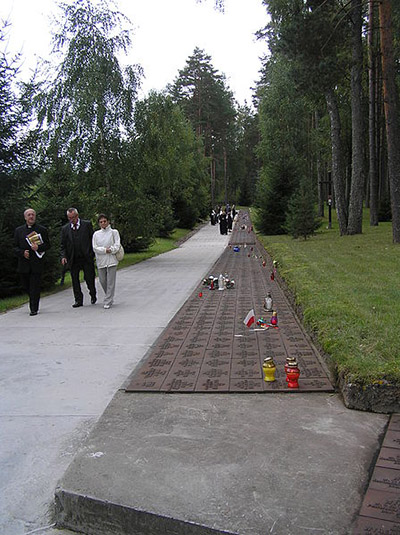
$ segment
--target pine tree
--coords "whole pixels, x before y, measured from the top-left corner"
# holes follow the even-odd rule
[[[170,89],[173,98],[182,108],[186,116],[190,121],[198,137],[202,138],[204,145],[204,155],[210,159],[211,191],[211,200],[212,206],[218,198],[222,196],[225,190],[225,197],[228,189],[227,185],[228,179],[226,171],[228,167],[227,156],[232,142],[233,126],[236,113],[233,102],[232,92],[227,88],[225,77],[214,68],[211,62],[211,57],[199,48],[195,48],[192,56],[188,58],[185,68],[181,70]]]
[[[299,97],[295,74],[292,67],[283,56],[278,56],[265,65],[265,84],[260,90],[261,99],[259,109],[261,140],[257,149],[262,165],[262,169],[257,186],[256,200],[257,214],[257,227],[266,234],[272,235],[285,233],[284,227],[288,201],[299,184],[299,177],[304,176],[307,171],[308,126],[310,113],[310,104],[304,96]]]
[[[285,227],[288,233],[294,238],[303,237],[305,241],[309,236],[314,235],[316,230],[321,226],[321,221],[317,216],[317,211],[313,196],[310,193],[310,186],[309,181],[303,179],[298,189],[291,198],[288,204]]]

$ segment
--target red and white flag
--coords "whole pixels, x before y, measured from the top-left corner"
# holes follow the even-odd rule
[[[253,309],[251,309],[244,320],[244,324],[248,327],[250,327],[255,321],[255,314]]]

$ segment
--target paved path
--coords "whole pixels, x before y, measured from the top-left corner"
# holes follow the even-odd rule
[[[359,511],[368,481],[368,474],[388,421],[388,416],[347,410],[336,393],[295,394],[178,394],[124,393],[128,377],[227,246],[228,238],[220,236],[216,227],[206,226],[177,250],[118,272],[117,305],[107,312],[98,305],[72,310],[72,290],[43,299],[39,316],[30,318],[25,307],[0,316],[1,437],[0,448],[0,534],[9,535],[33,533],[60,534],[51,528],[53,496],[57,485],[57,519],[67,525],[81,530],[88,526],[96,533],[183,534],[235,533],[240,535],[283,534],[348,534]]]
[[[204,276],[226,247],[229,237],[219,235],[218,228],[207,225],[179,248],[175,250],[118,272],[117,281],[116,304],[111,310],[103,310],[101,303],[91,306],[88,296],[82,309],[72,309],[72,288],[42,299],[40,314],[35,317],[29,317],[27,305],[0,316],[0,535],[20,535],[52,523],[48,513],[53,503],[56,484],[117,390],[188,297],[197,281]],[[98,284],[100,300],[102,294]]]

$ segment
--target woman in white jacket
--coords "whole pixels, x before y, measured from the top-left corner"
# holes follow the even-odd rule
[[[104,308],[109,309],[113,303],[115,290],[116,276],[118,261],[115,254],[120,248],[120,237],[119,232],[111,227],[109,218],[103,214],[98,215],[98,223],[101,229],[93,233],[92,243],[96,258],[99,280],[105,294],[104,301]]]

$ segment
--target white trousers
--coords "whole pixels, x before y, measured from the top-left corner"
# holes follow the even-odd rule
[[[115,291],[116,279],[117,265],[98,269],[99,280],[105,295],[104,300],[104,305],[112,305],[114,297]]]

